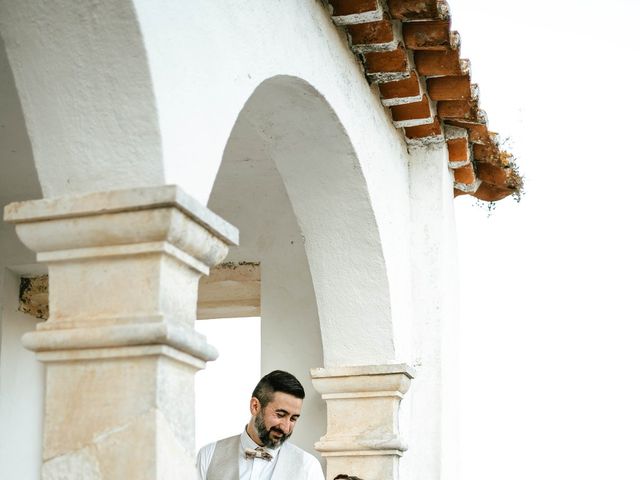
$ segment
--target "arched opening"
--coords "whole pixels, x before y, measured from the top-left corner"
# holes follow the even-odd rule
[[[240,246],[231,250],[227,260],[233,262],[259,262],[261,271],[261,326],[262,373],[278,368],[289,370],[302,380],[308,393],[301,421],[292,441],[308,451],[326,431],[326,407],[311,385],[308,369],[325,365],[355,365],[380,362],[380,358],[393,360],[394,352],[387,276],[376,224],[364,179],[348,136],[325,99],[309,84],[297,78],[280,76],[264,81],[254,92],[240,113],[226,147],[224,157],[207,206],[240,229]]]

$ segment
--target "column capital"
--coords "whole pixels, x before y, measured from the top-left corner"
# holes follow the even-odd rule
[[[324,368],[315,368],[310,370],[313,384],[317,391],[322,394],[323,399],[365,397],[363,396],[395,396],[401,399],[408,390],[411,381],[415,376],[415,370],[407,364],[384,364],[382,365],[369,365],[343,366]]]
[[[202,368],[203,362],[217,358],[217,352],[194,328],[198,278],[226,256],[229,246],[238,243],[238,230],[175,186],[159,186],[102,192],[13,203],[5,206],[4,220],[16,225],[16,232],[25,245],[36,252],[38,261],[49,265],[50,289],[50,313],[48,321],[38,325],[37,331],[26,334],[22,341],[26,347],[39,353],[40,360],[51,362],[76,357],[75,351],[94,352],[97,357],[111,351],[116,356],[121,354],[120,347],[132,355],[146,355],[152,345],[164,346],[163,352],[174,351],[191,356],[197,367]],[[176,353],[175,358],[188,358]]]
[[[175,185],[161,186],[119,190],[11,203],[4,208],[4,221],[15,224],[18,236],[26,246],[37,253],[38,262],[51,263],[92,258],[142,254],[149,252],[163,252],[173,256],[203,274],[207,274],[210,266],[220,262],[226,254],[229,245],[238,245],[238,230],[209,210]]]
[[[346,472],[367,478],[397,479],[398,459],[407,448],[406,443],[401,436],[399,430],[398,414],[400,401],[408,390],[415,373],[413,368],[405,364],[345,366],[312,369],[311,374],[313,385],[327,403],[327,433],[315,444],[315,448],[327,457],[328,477],[332,478],[337,474]]]

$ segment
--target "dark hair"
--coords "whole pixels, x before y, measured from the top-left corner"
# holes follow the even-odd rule
[[[303,387],[296,377],[289,373],[281,370],[275,370],[264,376],[258,383],[253,391],[252,396],[258,399],[263,408],[273,399],[274,392],[282,392],[293,396],[300,399],[305,399],[305,392]]]
[[[350,476],[345,474],[339,474],[333,479],[336,480],[363,480],[358,477],[354,476]]]

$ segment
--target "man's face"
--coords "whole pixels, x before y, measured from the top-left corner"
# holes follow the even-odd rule
[[[254,423],[255,429],[263,445],[268,448],[277,448],[289,438],[292,433],[301,411],[303,401],[289,394],[281,392],[275,392],[272,401],[268,403],[265,407],[261,407],[257,399],[252,399],[252,410],[255,410],[254,417]]]

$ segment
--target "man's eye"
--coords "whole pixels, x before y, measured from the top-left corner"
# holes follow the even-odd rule
[[[278,412],[276,414],[278,418],[282,418],[286,415],[284,413]]]
[[[291,420],[292,422],[296,422],[297,421],[299,417],[292,417]]]

